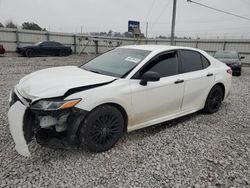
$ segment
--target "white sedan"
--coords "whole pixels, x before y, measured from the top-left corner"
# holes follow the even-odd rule
[[[30,74],[21,79],[11,92],[9,101],[10,105],[8,115],[10,130],[15,143],[15,147],[18,153],[25,156],[31,156],[27,145],[34,137],[40,145],[58,148],[67,148],[85,146],[91,151],[100,152],[110,149],[117,142],[124,132],[131,131],[163,122],[195,112],[202,109],[209,114],[218,111],[222,101],[228,96],[231,85],[232,71],[228,66],[215,59],[202,50],[184,47],[152,45],[136,45],[120,47],[106,53],[80,66],[68,66],[44,69]]]

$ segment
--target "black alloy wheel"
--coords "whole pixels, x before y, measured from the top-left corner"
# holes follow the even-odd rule
[[[221,105],[221,103],[223,99],[223,95],[224,95],[222,87],[219,85],[215,85],[211,90],[208,95],[204,109],[205,112],[208,113],[214,113],[218,111]]]
[[[81,127],[79,136],[82,144],[87,146],[87,147],[90,151],[99,152],[105,151],[111,148],[119,139],[122,135],[124,128],[124,119],[120,111],[116,108],[112,106],[108,105],[98,107],[91,112],[90,113],[83,122]]]

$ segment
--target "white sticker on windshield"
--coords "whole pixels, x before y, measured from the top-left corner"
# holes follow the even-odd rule
[[[132,57],[128,57],[124,60],[136,63],[138,63],[142,60],[141,59]]]

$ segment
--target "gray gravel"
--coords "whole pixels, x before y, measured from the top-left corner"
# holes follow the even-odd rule
[[[219,112],[212,115],[207,115],[200,112],[169,122],[133,132],[124,136],[113,149],[106,152],[97,154],[79,150],[54,150],[42,147],[32,142],[30,148],[33,155],[28,159],[17,154],[8,128],[7,117],[7,103],[9,91],[17,82],[20,78],[29,73],[37,70],[53,66],[72,65],[77,65],[86,60],[86,57],[72,56],[68,57],[34,58],[30,59],[26,58],[8,56],[10,57],[0,57],[0,171],[0,187],[7,187],[81,187],[203,187],[250,187],[250,68],[244,68],[242,77],[233,77],[231,95],[223,104]]]

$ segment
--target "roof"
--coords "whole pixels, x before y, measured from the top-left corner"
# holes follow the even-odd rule
[[[178,46],[162,45],[129,45],[127,46],[123,46],[119,48],[123,48],[136,49],[144,50],[153,51],[164,51],[168,50],[181,49],[188,49],[200,51],[199,49],[195,48],[188,47]]]

